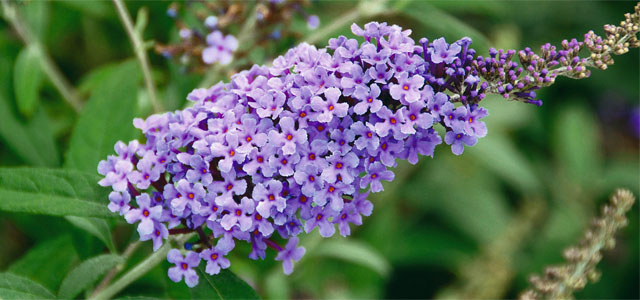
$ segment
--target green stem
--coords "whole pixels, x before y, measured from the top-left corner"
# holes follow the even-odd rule
[[[113,268],[108,272],[100,283],[95,289],[92,294],[93,296],[108,286],[111,281],[119,272],[123,270],[126,266],[127,261],[136,249],[141,245],[141,241],[135,241],[126,248],[121,256],[123,258],[123,262],[119,264]]]
[[[22,19],[15,7],[6,0],[0,0],[4,14],[4,18],[8,21],[17,33],[20,38],[26,46],[35,49],[38,55],[42,69],[57,90],[73,109],[77,112],[81,111],[82,103],[81,99],[77,94],[73,87],[56,65],[42,44],[33,34]]]
[[[118,279],[114,283],[93,295],[88,299],[110,299],[133,282],[144,275],[159,264],[166,259],[168,253],[172,248],[170,240],[165,242],[163,246],[150,256],[141,262]],[[185,242],[196,233],[191,233],[175,238],[176,243],[181,244]]]
[[[134,49],[137,58],[142,70],[146,88],[149,94],[151,103],[153,107],[154,112],[161,112],[163,108],[156,95],[156,91],[151,74],[150,66],[145,47],[141,36],[135,29],[131,18],[122,0],[113,0],[117,13],[125,28]]]

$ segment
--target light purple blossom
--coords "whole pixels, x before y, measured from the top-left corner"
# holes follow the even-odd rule
[[[243,197],[240,204],[238,204],[232,199],[228,199],[223,206],[230,213],[224,215],[220,223],[225,230],[228,230],[232,227],[237,224],[240,226],[240,230],[247,231],[251,227],[252,223],[252,219],[250,215],[254,212],[255,206],[254,202],[251,198]]]
[[[359,115],[362,115],[369,111],[372,113],[379,111],[382,106],[382,101],[377,98],[380,96],[381,91],[377,84],[372,84],[369,88],[361,86],[357,86],[354,95],[359,101],[354,107],[354,112]]]
[[[150,198],[148,194],[142,194],[136,197],[136,201],[140,208],[135,208],[130,210],[125,214],[125,218],[128,223],[132,224],[136,222],[141,222],[138,226],[138,232],[141,236],[150,234],[154,229],[154,222],[159,221],[162,214],[162,206],[152,206]]]
[[[461,155],[464,150],[464,145],[468,146],[472,146],[476,144],[477,138],[473,136],[467,135],[461,132],[448,131],[445,136],[445,140],[446,144],[451,145],[452,152],[456,155]]]
[[[167,239],[169,234],[168,230],[165,224],[157,222],[154,222],[154,228],[152,232],[148,234],[140,236],[140,240],[143,241],[152,240],[153,246],[153,251],[156,251],[162,246],[164,239]]]
[[[338,117],[342,117],[346,116],[348,107],[348,103],[338,103],[341,93],[339,89],[335,88],[330,88],[324,91],[325,101],[320,97],[316,96],[312,98],[311,102],[311,106],[313,110],[320,113],[317,117],[317,121],[325,123],[330,122],[334,116]]]
[[[386,137],[391,130],[394,138],[398,140],[402,140],[406,135],[402,132],[402,128],[405,121],[404,113],[404,107],[396,111],[395,113],[386,107],[382,107],[377,113],[377,116],[381,118],[383,122],[379,122],[375,124],[376,133],[381,137]]]
[[[390,84],[390,93],[393,98],[400,101],[404,104],[412,103],[420,99],[420,94],[419,90],[424,84],[424,78],[418,75],[414,75],[409,78],[408,72],[403,72],[395,76],[397,77],[398,84]]]
[[[187,286],[192,287],[196,286],[198,284],[199,278],[196,272],[193,268],[197,267],[200,262],[200,258],[198,254],[194,252],[188,251],[186,257],[181,254],[179,250],[175,249],[171,249],[168,254],[167,258],[169,262],[175,264],[175,266],[168,269],[168,274],[169,277],[172,281],[177,282],[181,281],[183,277]]]
[[[206,267],[205,271],[207,274],[214,275],[219,273],[221,269],[227,269],[230,265],[230,261],[223,256],[227,255],[228,251],[224,251],[218,247],[212,247],[201,252],[200,257],[206,261]]]
[[[440,38],[433,41],[433,49],[431,53],[431,59],[435,64],[443,62],[449,64],[453,62],[457,57],[461,50],[461,46],[456,43],[449,45],[446,42],[444,38]]]
[[[256,208],[256,210],[261,216],[266,217],[270,217],[272,213],[270,208],[275,207],[277,211],[282,212],[286,205],[286,200],[279,194],[282,190],[282,183],[278,181],[272,180],[264,184],[256,184],[252,196],[254,200],[259,202]]]
[[[272,92],[265,93],[261,91],[256,93],[258,94],[253,96],[256,98],[256,102],[250,102],[248,105],[256,109],[257,115],[261,118],[269,118],[276,119],[283,110],[283,106],[287,97],[282,92],[278,91],[272,90]]]
[[[130,209],[129,203],[131,198],[129,192],[122,192],[112,191],[109,195],[110,202],[108,206],[109,210],[113,212],[117,212],[121,215],[125,215]]]
[[[277,261],[283,261],[283,269],[285,274],[288,275],[293,272],[293,261],[299,261],[305,253],[305,247],[297,247],[298,241],[298,237],[294,237],[290,238],[285,248],[279,252],[275,259]]]
[[[424,38],[416,45],[409,31],[398,26],[372,22],[362,28],[354,24],[351,28],[356,35],[364,37],[364,42],[342,36],[330,39],[328,47],[319,49],[304,42],[275,59],[272,66],[255,66],[232,75],[230,83],[221,82],[207,88],[193,90],[187,97],[191,104],[185,109],[134,120],[134,126],[144,133],[144,142],[117,143],[114,148],[116,153],[98,164],[98,172],[104,176],[99,183],[114,190],[109,196],[109,209],[124,215],[128,222],[137,222],[141,240],[152,240],[155,251],[168,239],[169,232],[198,231],[200,241],[194,246],[200,255],[187,251],[187,259],[174,249],[169,260],[175,264],[169,275],[174,282],[184,278],[190,287],[199,281],[194,269],[202,258],[207,262],[206,273],[215,274],[231,265],[227,256],[239,240],[251,244],[250,259],[267,258],[267,246],[278,251],[277,260],[282,260],[286,273],[291,273],[293,262],[302,256],[295,237],[303,231],[310,232],[317,226],[323,237],[333,236],[337,227],[342,236],[351,234],[351,225],[362,225],[362,217],[372,214],[373,204],[367,200],[369,193],[383,191],[382,181],[392,181],[397,158],[416,164],[421,156],[433,156],[435,147],[445,140],[456,155],[486,134],[486,125],[480,120],[488,114],[479,104],[488,88],[482,68],[497,69],[510,53],[491,51],[488,59],[476,57],[466,38],[449,45],[441,38],[430,44]],[[238,45],[233,37],[215,31],[207,37],[209,45],[203,52],[203,61],[228,63]],[[515,71],[514,67],[504,65],[505,74],[488,73],[509,79]],[[288,242],[284,250],[275,242],[274,232]],[[517,97],[535,98],[533,90],[523,90]],[[505,84],[497,88],[509,93],[518,87]],[[214,30],[214,21],[209,20],[207,26]],[[201,245],[215,245],[203,249]]]
[[[312,231],[316,226],[319,227],[319,231],[321,236],[326,237],[331,237],[335,232],[335,226],[330,222],[330,218],[334,217],[336,215],[335,211],[328,207],[324,208],[320,206],[316,206],[311,210],[312,218],[306,221],[304,229],[307,234]]]
[[[358,226],[362,224],[362,217],[358,211],[356,206],[352,203],[347,203],[349,204],[345,204],[343,210],[334,218],[333,223],[337,224],[340,234],[345,237],[350,235],[351,231],[350,228],[349,223],[353,223],[353,224]]]
[[[365,189],[371,183],[371,191],[375,193],[379,192],[384,190],[380,180],[391,181],[394,179],[394,173],[388,170],[385,166],[378,162],[377,162],[369,166],[367,173],[360,181],[360,188]]]
[[[206,38],[209,47],[205,48],[202,53],[202,58],[205,63],[210,64],[215,62],[219,62],[220,64],[225,65],[231,62],[233,56],[233,52],[237,49],[238,45],[238,41],[234,36],[230,35],[224,36],[221,32],[216,30],[208,35]]]
[[[282,147],[283,154],[288,155],[294,154],[296,151],[296,144],[302,145],[307,142],[307,134],[305,130],[301,129],[295,129],[295,121],[290,117],[284,117],[280,119],[279,125],[280,127],[280,132],[273,130],[269,132],[269,138],[271,142],[275,144],[276,147]]]
[[[319,17],[316,15],[309,15],[311,16],[307,17],[307,25],[309,29],[315,29],[319,26],[320,22]]]

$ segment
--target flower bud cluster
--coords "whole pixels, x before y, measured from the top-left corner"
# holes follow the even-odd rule
[[[473,65],[479,75],[488,82],[486,93],[500,94],[505,98],[541,105],[542,101],[536,98],[536,90],[553,84],[558,76],[565,76],[577,79],[587,78],[591,75],[588,67],[596,67],[603,70],[613,63],[612,54],[620,55],[626,53],[631,48],[640,46],[637,36],[639,30],[640,4],[635,7],[634,13],[625,14],[625,20],[621,22],[620,26],[608,25],[604,26],[606,38],[600,37],[590,30],[584,37],[584,41],[579,41],[575,39],[562,41],[560,49],[548,43],[541,46],[539,55],[528,48],[518,51],[519,64],[514,59],[515,50],[490,50],[490,57],[477,57]],[[586,48],[589,54],[584,57],[580,53]]]
[[[612,249],[615,245],[615,233],[628,224],[626,214],[634,204],[635,198],[629,190],[618,190],[610,199],[610,203],[603,206],[600,217],[593,220],[591,227],[586,232],[578,245],[567,248],[563,254],[567,262],[561,265],[547,267],[543,276],[534,275],[529,279],[532,287],[521,295],[519,299],[564,299],[571,298],[573,292],[583,289],[589,281],[594,282],[599,279],[600,273],[596,270],[596,266],[602,258],[602,251]]]
[[[428,44],[425,38],[417,46],[406,29],[373,22],[361,28],[353,24],[353,33],[366,39],[363,43],[341,36],[330,40],[328,48],[320,49],[304,43],[275,59],[271,67],[257,66],[233,75],[230,83],[219,83],[207,89],[196,89],[186,97],[195,104],[183,110],[134,120],[134,125],[145,134],[145,142],[118,143],[115,148],[117,154],[100,163],[97,171],[106,177],[99,184],[112,187],[110,210],[123,214],[128,223],[137,223],[141,240],[152,240],[157,250],[170,233],[197,231],[201,239],[190,248],[185,257],[173,250],[168,259],[177,265],[170,270],[170,279],[177,281],[184,277],[189,287],[198,283],[190,270],[204,260],[210,275],[230,266],[226,256],[240,240],[251,244],[251,259],[264,259],[267,246],[275,249],[286,273],[292,272],[293,263],[304,254],[304,248],[297,247],[297,235],[318,228],[322,237],[331,237],[337,231],[344,236],[350,235],[352,225],[362,225],[362,217],[371,214],[373,206],[367,199],[369,193],[383,191],[382,181],[393,181],[396,159],[405,159],[415,165],[420,155],[433,156],[435,147],[444,141],[456,155],[462,154],[465,146],[472,146],[488,132],[482,119],[488,111],[478,105],[483,87],[471,66],[475,51],[469,48],[471,40],[467,38],[448,44],[442,37]],[[283,249],[274,240],[276,234],[290,242]],[[451,99],[445,91],[456,91],[458,99]],[[435,129],[440,124],[444,136]]]

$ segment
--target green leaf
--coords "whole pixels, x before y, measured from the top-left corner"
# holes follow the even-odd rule
[[[34,34],[37,39],[44,44],[45,42],[46,34],[49,33],[48,27],[50,18],[49,10],[50,2],[48,1],[29,1],[23,6],[24,10],[24,17],[26,24],[31,30]]]
[[[601,171],[601,157],[599,146],[597,121],[596,116],[586,110],[583,106],[571,105],[560,109],[560,114],[556,117],[554,141],[554,152],[560,164],[569,177],[574,183],[587,185],[593,182],[599,175]]]
[[[398,237],[393,251],[389,257],[393,264],[410,265],[415,264],[444,267],[450,269],[455,269],[462,263],[470,260],[475,250],[476,250],[471,241],[455,233],[445,229],[432,227],[433,228],[415,228]]]
[[[402,193],[416,206],[431,210],[435,210],[442,220],[454,226],[465,233],[479,243],[488,243],[504,231],[510,219],[511,212],[504,196],[500,191],[498,180],[483,168],[478,168],[464,155],[460,157],[454,157],[450,153],[439,157],[429,162],[429,167],[423,168],[420,172],[410,179]],[[448,153],[449,149],[440,148]]]
[[[270,271],[264,279],[264,294],[266,298],[271,299],[291,299],[291,293],[287,277],[282,271],[281,266]]]
[[[103,242],[112,253],[116,253],[117,252],[111,235],[111,231],[109,226],[105,220],[96,218],[89,218],[73,216],[67,216],[64,218],[77,227],[82,229],[93,235]]]
[[[11,265],[7,271],[37,281],[50,290],[57,290],[65,275],[77,259],[77,254],[72,244],[71,238],[67,235],[43,242],[30,249],[25,255]]]
[[[107,209],[108,189],[101,187],[97,184],[100,176],[89,173],[74,171],[38,168],[0,168],[0,210],[15,212],[61,216],[110,217],[116,216]]]
[[[65,299],[74,298],[84,290],[99,279],[100,279],[102,275],[118,264],[124,262],[123,258],[117,255],[107,254],[94,257],[83,262],[68,273],[62,283],[58,292],[58,297]]]
[[[475,147],[466,148],[466,151],[480,163],[507,182],[518,188],[525,193],[531,193],[539,190],[542,185],[529,162],[509,139],[498,132],[494,132],[481,140]]]
[[[31,46],[23,49],[19,54],[14,65],[14,87],[15,97],[18,109],[25,116],[30,117],[34,112],[38,103],[40,86],[42,81],[42,73],[40,65],[40,56],[37,49]]]
[[[9,273],[0,273],[0,299],[52,299],[56,297],[51,292],[41,285],[27,278]]]
[[[96,18],[105,18],[111,16],[113,13],[113,9],[108,2],[104,1],[88,1],[66,0],[58,0],[54,2],[57,4],[62,5],[79,12],[89,17]]]
[[[59,165],[59,156],[49,122],[48,118],[42,108],[37,109],[29,121],[23,121],[18,117],[12,102],[11,95],[7,88],[0,88],[0,137],[4,142],[10,148],[21,158],[26,162],[32,165],[39,166],[47,166],[54,167]],[[10,65],[4,58],[0,58],[0,82],[7,83],[11,81]],[[7,84],[6,87],[12,86]]]
[[[191,289],[191,293],[192,299],[260,299],[259,295],[253,290],[254,289],[230,271],[225,269],[221,270],[219,274],[211,276],[206,273],[204,266],[200,266],[195,269],[199,276],[199,284],[195,287]]]
[[[93,91],[80,116],[72,134],[69,149],[66,155],[65,167],[95,173],[98,163],[114,152],[113,148],[116,142],[120,140],[127,142],[135,137],[136,130],[132,124],[137,105],[137,90],[139,75],[138,66],[135,61],[127,61],[119,64],[105,75]]]
[[[369,268],[382,276],[386,276],[390,269],[390,265],[384,256],[383,256],[374,249],[367,245],[356,241],[343,239],[339,240],[335,240],[331,239],[322,243],[316,248],[309,252],[309,256],[323,256],[337,258],[352,263],[358,264]]]
[[[418,24],[423,26],[432,31],[436,31],[439,35],[443,35],[451,42],[466,36],[472,38],[474,46],[473,47],[478,50],[478,53],[484,53],[488,48],[489,43],[487,38],[479,31],[453,16],[444,11],[435,7],[427,1],[418,1],[407,0],[403,1],[397,1],[394,8],[398,10],[403,14],[415,20]]]

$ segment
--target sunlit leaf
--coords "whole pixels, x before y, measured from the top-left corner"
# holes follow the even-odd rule
[[[36,214],[43,214],[61,216],[109,217],[115,215],[107,209],[108,190],[98,185],[99,176],[89,173],[55,169],[31,168],[0,168],[0,210]]]
[[[112,268],[124,260],[118,255],[105,254],[91,258],[83,262],[68,273],[62,283],[58,292],[58,297],[64,299],[73,298],[79,294],[85,289],[95,282],[104,274]]]
[[[110,228],[108,224],[104,219],[73,216],[67,216],[64,218],[77,227],[82,229],[98,238],[99,240],[103,242],[112,253],[116,252],[115,246],[113,240],[111,236],[111,232]]]
[[[334,239],[323,242],[316,248],[307,255],[311,256],[323,256],[337,258],[347,262],[361,265],[367,267],[381,275],[386,276],[390,269],[389,263],[384,256],[383,256],[374,249],[364,244],[354,240],[336,240]]]
[[[19,54],[14,65],[14,89],[15,97],[18,109],[25,116],[30,117],[34,112],[39,100],[39,91],[42,78],[42,74],[40,64],[40,56],[37,49],[34,47],[25,47]]]
[[[0,299],[52,299],[56,297],[47,289],[38,283],[24,277],[9,273],[0,273]]]
[[[231,271],[223,269],[219,274],[211,276],[205,272],[205,267],[201,265],[201,266],[195,269],[199,276],[199,284],[191,290],[192,299],[258,299],[260,298],[256,292],[245,282],[232,273]]]

